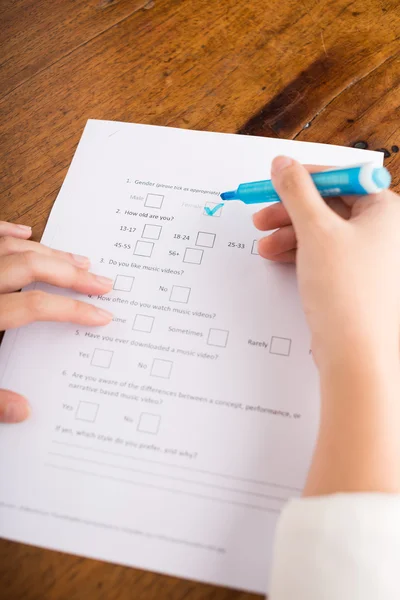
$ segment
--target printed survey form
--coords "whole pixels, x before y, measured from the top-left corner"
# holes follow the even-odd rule
[[[32,405],[32,418],[19,426],[0,426],[0,535],[9,539],[145,569],[261,593],[267,591],[274,530],[280,511],[288,499],[300,495],[310,461],[318,420],[318,383],[310,349],[310,338],[301,309],[293,266],[268,263],[257,254],[257,233],[250,217],[256,209],[235,201],[218,208],[220,191],[235,188],[240,182],[269,178],[272,157],[285,153],[303,162],[338,166],[370,161],[382,165],[382,154],[353,149],[289,141],[92,120],[88,122],[46,227],[43,244],[90,257],[93,271],[114,279],[111,294],[83,298],[76,293],[39,284],[35,287],[82,299],[113,312],[114,320],[108,327],[87,328],[70,324],[37,323],[7,333],[0,350],[0,386],[25,395]]]

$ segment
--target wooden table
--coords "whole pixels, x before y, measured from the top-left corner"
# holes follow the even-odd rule
[[[394,188],[400,189],[400,113],[400,8],[397,0],[157,0],[2,0],[0,4],[0,109],[1,145],[0,218],[33,225],[35,239],[39,239],[87,118],[108,119],[321,142],[381,149],[394,178]],[[156,600],[249,600],[256,596],[2,541],[0,545],[0,599],[5,600]]]

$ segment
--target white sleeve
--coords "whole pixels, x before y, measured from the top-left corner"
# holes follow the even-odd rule
[[[375,493],[354,493],[293,500],[285,508],[279,520],[276,534],[269,600],[400,600],[400,496]]]

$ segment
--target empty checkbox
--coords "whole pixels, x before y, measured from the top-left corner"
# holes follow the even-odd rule
[[[143,229],[142,235],[141,237],[146,239],[157,240],[159,239],[161,234],[162,228],[162,226],[150,224],[146,224]]]
[[[285,356],[289,356],[291,348],[291,339],[274,336],[272,336],[270,346],[270,353]]]
[[[154,242],[149,242],[138,240],[136,243],[134,251],[134,255],[145,257],[151,257],[153,250],[154,246]]]
[[[153,327],[154,321],[154,317],[152,316],[137,314],[135,318],[133,326],[133,330],[147,333],[151,333]]]
[[[208,248],[213,248],[214,246],[215,240],[216,238],[216,234],[212,233],[204,232],[198,232],[198,233],[196,241],[196,246],[198,246]]]
[[[225,330],[210,328],[207,343],[209,345],[221,347],[226,347],[227,345],[229,335],[229,331]]]
[[[259,255],[258,248],[258,240],[254,240],[253,243],[251,253],[255,255]]]
[[[163,203],[164,197],[163,195],[152,194],[148,194],[146,198],[144,206],[152,208],[156,208],[159,209],[161,208]]]
[[[183,262],[193,264],[201,264],[203,256],[204,251],[199,249],[191,248],[186,248],[183,260]]]
[[[144,433],[156,434],[158,433],[161,419],[161,416],[159,415],[147,413],[142,413],[140,416],[138,425],[137,430]]]
[[[90,422],[94,422],[96,421],[99,405],[100,404],[83,401],[82,400],[79,404],[75,415],[75,419]]]
[[[134,277],[122,275],[117,275],[117,276],[114,283],[113,289],[117,291],[123,291],[130,292],[132,289],[134,281]]]
[[[172,288],[170,296],[170,302],[184,303],[188,303],[191,291],[191,288],[187,287],[179,286],[174,285]]]
[[[173,362],[168,360],[160,359],[154,359],[151,369],[151,375],[155,377],[166,379],[170,379],[173,363]]]
[[[109,368],[113,357],[113,351],[106,350],[100,349],[95,349],[91,361],[91,365],[104,368]]]

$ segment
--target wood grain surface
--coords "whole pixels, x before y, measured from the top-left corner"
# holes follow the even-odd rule
[[[39,240],[49,213],[88,117],[340,144],[382,150],[393,177],[393,187],[400,192],[400,2],[396,0],[214,0],[0,0],[0,218],[34,226],[34,238]],[[257,596],[25,546],[0,540],[0,600],[249,600]]]

